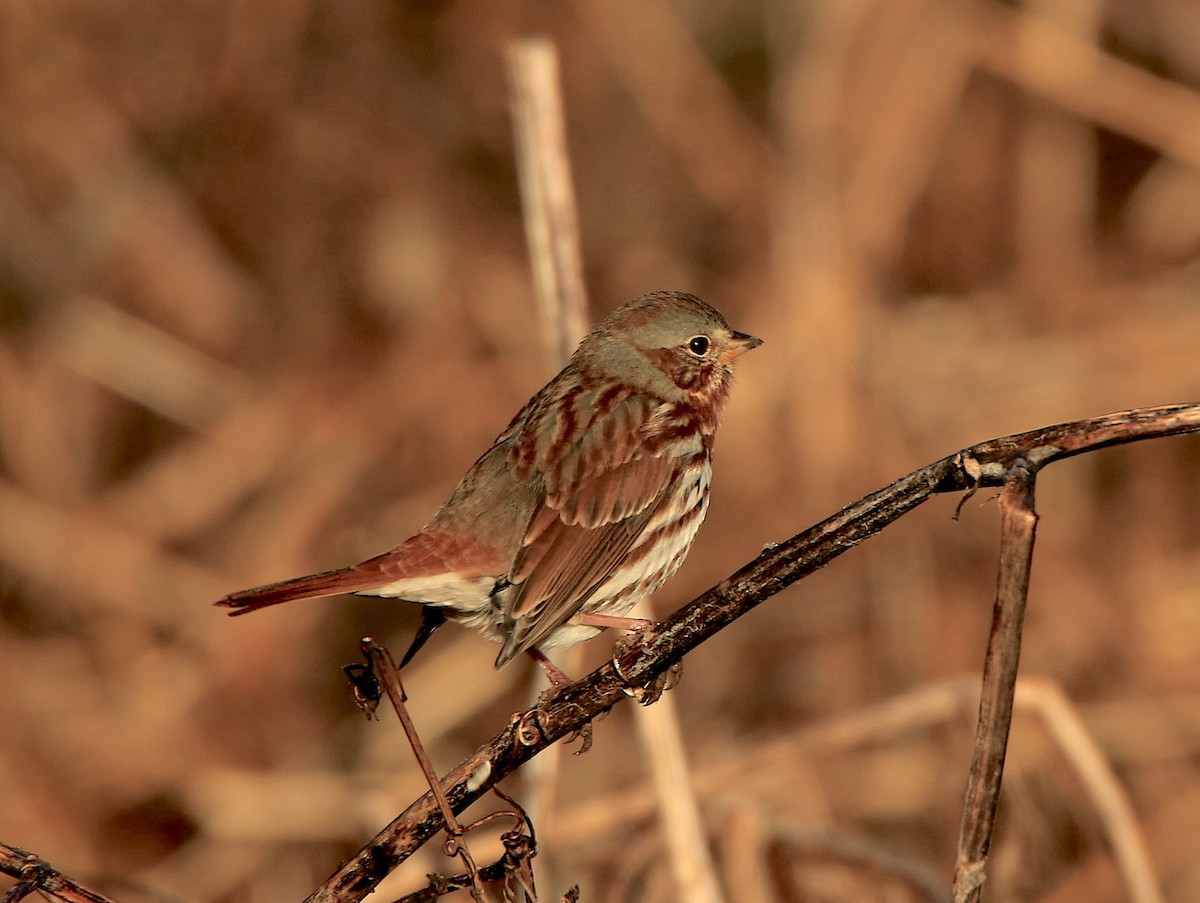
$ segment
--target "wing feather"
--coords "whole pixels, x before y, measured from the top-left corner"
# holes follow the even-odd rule
[[[683,449],[680,442],[657,442],[648,428],[663,406],[643,396],[629,396],[607,410],[594,411],[576,443],[554,460],[544,462],[547,493],[542,507],[535,512],[509,578],[516,590],[507,601],[506,641],[497,661],[498,665],[538,643],[573,616],[618,569],[666,497],[686,457],[696,449]]]

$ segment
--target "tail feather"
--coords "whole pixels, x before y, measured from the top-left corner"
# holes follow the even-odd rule
[[[229,612],[230,616],[237,616],[278,604],[295,600],[355,592],[379,586],[381,581],[378,573],[365,572],[353,567],[337,569],[278,582],[235,592],[217,601],[215,605],[235,609]]]

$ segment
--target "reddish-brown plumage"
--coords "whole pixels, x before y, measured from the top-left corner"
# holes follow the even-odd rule
[[[295,599],[346,593],[392,597],[424,604],[434,626],[443,616],[463,623],[502,643],[497,667],[522,651],[577,643],[600,629],[587,621],[590,614],[620,616],[669,577],[684,559],[707,509],[712,444],[730,389],[732,360],[761,341],[731,330],[718,311],[694,296],[662,291],[639,299],[614,312],[587,336],[565,369],[527,403],[487,452],[473,466],[426,527],[394,549],[357,565],[238,592],[219,601],[236,615]],[[431,633],[432,625],[419,635],[417,646]]]

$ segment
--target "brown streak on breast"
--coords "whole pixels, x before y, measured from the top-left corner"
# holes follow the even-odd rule
[[[596,416],[603,416],[612,411],[629,393],[628,387],[619,382],[613,382],[602,390],[595,399],[594,408]]]

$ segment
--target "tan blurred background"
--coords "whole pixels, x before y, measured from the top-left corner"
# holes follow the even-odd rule
[[[1200,7],[1190,0],[700,2],[696,0],[513,2],[15,0],[0,10],[0,836],[118,899],[280,900],[301,899],[421,790],[395,719],[368,725],[352,706],[339,669],[367,631],[402,649],[418,620],[411,608],[366,600],[311,602],[231,622],[209,604],[227,591],[373,555],[418,528],[518,407],[550,374],[540,343],[516,182],[504,64],[508,41],[542,33],[558,44],[592,315],[660,287],[697,292],[767,344],[743,361],[719,446],[712,513],[691,560],[657,600],[665,608],[690,598],[756,554],[878,486],[972,442],[1059,421],[1200,397]],[[979,671],[990,618],[997,536],[995,505],[980,495],[953,521],[955,498],[939,499],[762,608],[689,658],[675,699],[722,863],[828,837],[886,849],[949,884],[972,730],[972,696],[947,718],[849,746],[795,734]],[[1167,900],[1200,898],[1200,444],[1170,439],[1079,458],[1046,472],[1022,674],[1061,685],[1129,797]],[[1041,715],[1023,708],[1017,717],[989,889],[993,900],[1124,900],[1096,805]],[[592,752],[564,763],[557,813],[542,826],[539,871],[547,897],[579,881],[586,900],[671,900],[642,786],[648,775],[626,710],[599,723]],[[526,664],[493,673],[490,645],[448,627],[407,673],[413,713],[442,769],[501,728],[526,697]],[[816,854],[794,872],[798,900],[917,899]],[[389,883],[392,898],[452,865],[430,853]],[[602,662],[610,641],[597,640],[581,668]]]

